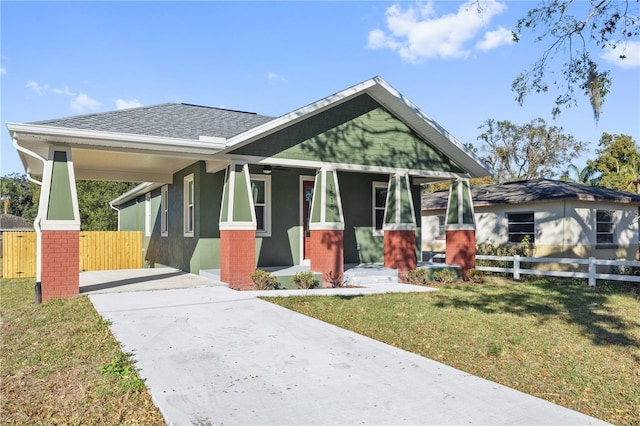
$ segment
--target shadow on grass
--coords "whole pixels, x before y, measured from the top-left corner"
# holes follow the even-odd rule
[[[640,340],[629,331],[639,328],[640,324],[624,317],[607,306],[611,294],[628,294],[636,299],[640,296],[636,288],[620,286],[592,289],[585,286],[584,282],[573,282],[569,280],[546,279],[542,280],[531,279],[525,282],[530,285],[496,286],[461,287],[457,289],[465,294],[454,297],[442,297],[435,305],[442,308],[473,309],[490,314],[497,313],[507,313],[522,316],[528,315],[533,316],[541,323],[554,319],[559,319],[578,326],[583,334],[591,339],[594,344],[628,346],[640,348]]]

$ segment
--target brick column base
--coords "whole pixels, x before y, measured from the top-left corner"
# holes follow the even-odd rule
[[[388,268],[398,269],[398,277],[400,281],[404,281],[409,270],[415,269],[417,260],[416,257],[416,235],[414,230],[384,230],[384,266]]]
[[[228,284],[230,288],[238,290],[252,290],[252,285],[250,274],[256,270],[255,239],[255,230],[220,230],[220,255],[221,281]]]
[[[475,230],[446,230],[446,246],[445,263],[449,265],[459,265],[461,268],[463,276],[471,269],[475,268],[476,264],[475,255],[476,257],[476,245]]]
[[[41,260],[42,302],[57,298],[69,298],[79,295],[79,231],[57,230],[50,231],[42,231],[41,247],[42,253]]]
[[[311,256],[310,262],[312,271],[322,273],[323,277],[323,287],[328,286],[325,275],[331,272],[342,274],[344,273],[343,230],[311,230],[311,250],[310,248]]]

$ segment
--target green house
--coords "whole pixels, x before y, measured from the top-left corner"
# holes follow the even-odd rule
[[[119,212],[119,229],[144,231],[145,260],[149,266],[169,266],[196,273],[206,270],[220,270],[222,280],[239,289],[248,286],[248,273],[262,267],[305,265],[320,273],[342,272],[345,264],[380,263],[403,271],[415,264],[416,254],[420,249],[420,184],[444,180],[460,180],[489,175],[488,169],[456,139],[378,76],[277,118],[252,113],[185,104],[172,103],[8,126],[28,172],[36,176],[47,176],[46,167],[59,171],[44,180],[58,223],[78,224],[74,214],[75,178],[146,182],[111,202]]]

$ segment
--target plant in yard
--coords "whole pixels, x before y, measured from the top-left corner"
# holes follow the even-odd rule
[[[124,390],[130,390],[140,392],[145,390],[144,381],[138,377],[137,371],[133,364],[130,353],[119,353],[113,358],[111,362],[100,367],[100,373],[113,376],[123,380],[119,387]]]
[[[325,274],[324,278],[326,282],[327,282],[332,286],[330,287],[337,288],[342,287],[345,285],[344,280],[344,276],[341,272],[337,272],[329,271],[329,272]]]
[[[277,281],[275,276],[268,272],[260,269],[258,269],[250,274],[250,278],[253,284],[254,289],[259,290],[268,290],[277,289],[278,285]]]
[[[448,269],[442,269],[442,270],[435,272],[434,275],[435,280],[442,283],[449,283],[458,281],[458,278],[456,274],[452,270]]]
[[[419,268],[410,270],[409,270],[406,276],[406,280],[409,284],[418,285],[424,285],[429,282],[430,275],[427,269],[423,268]]]
[[[319,282],[315,279],[312,272],[308,271],[309,272],[300,272],[293,274],[292,281],[296,284],[299,289],[310,289],[315,288],[319,286]]]
[[[470,281],[476,283],[483,283],[484,281],[484,276],[483,272],[478,270],[474,268],[471,269],[466,272],[466,278]]]

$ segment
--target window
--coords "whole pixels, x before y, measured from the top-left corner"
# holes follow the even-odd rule
[[[270,190],[270,176],[256,175],[251,175],[251,188],[253,199],[257,224],[256,233],[257,236],[270,236],[271,223]]]
[[[439,215],[437,216],[438,220],[438,231],[436,235],[437,240],[438,239],[444,239],[445,237],[445,215]]]
[[[527,236],[529,239],[529,243],[533,244],[535,242],[534,221],[534,212],[519,212],[517,213],[507,213],[508,223],[508,237],[510,243],[521,243]]]
[[[161,188],[161,236],[168,236],[168,186],[166,185]]]
[[[614,212],[606,210],[597,210],[596,215],[596,245],[612,245],[614,241],[613,238],[614,216]]]
[[[383,229],[385,209],[388,189],[388,183],[384,182],[373,182],[372,194],[373,202],[373,223],[374,227],[373,232],[374,235],[383,235]]]
[[[194,236],[194,197],[195,199],[194,190],[194,175],[190,174],[184,178],[184,237],[190,237]]]
[[[146,192],[145,196],[145,200],[144,204],[145,208],[145,236],[149,237],[150,235],[151,237],[151,194]]]

